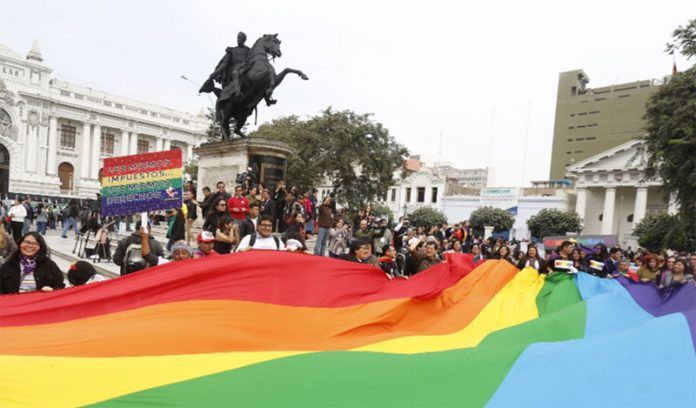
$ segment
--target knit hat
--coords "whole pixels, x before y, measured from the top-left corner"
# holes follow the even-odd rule
[[[187,245],[185,241],[176,241],[171,247],[171,251],[172,255],[176,250],[182,249],[186,251],[189,255],[191,257],[193,257],[193,249],[189,246]]]

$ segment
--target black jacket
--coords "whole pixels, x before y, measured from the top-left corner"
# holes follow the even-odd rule
[[[185,239],[185,219],[182,213],[176,216],[175,220],[173,221],[173,225],[171,230],[171,234],[167,234],[167,238],[175,242]]]
[[[277,212],[277,205],[275,200],[271,199],[268,200],[261,203],[261,208],[260,215],[269,216],[273,218],[276,218]]]
[[[54,289],[61,289],[65,287],[63,274],[57,265],[51,259],[47,259],[37,266],[33,272],[37,290],[40,290],[43,286],[48,286]],[[18,258],[13,262],[9,260],[0,267],[0,294],[18,293],[20,288],[21,269]]]

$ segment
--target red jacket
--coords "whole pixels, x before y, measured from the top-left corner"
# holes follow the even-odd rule
[[[234,196],[228,200],[227,206],[231,216],[233,220],[238,220],[242,221],[246,219],[246,217],[249,212],[249,203],[248,198],[244,197],[238,198]],[[237,207],[238,211],[233,210]]]

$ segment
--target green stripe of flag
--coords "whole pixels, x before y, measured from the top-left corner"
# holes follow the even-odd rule
[[[553,273],[545,279],[544,284],[536,299],[537,308],[540,316],[556,311],[573,304],[582,301],[580,293],[575,282],[575,275],[571,275],[564,273]]]
[[[183,184],[181,177],[172,179],[144,183],[140,183],[135,185],[118,186],[106,187],[102,188],[102,197],[109,197],[127,194],[141,193],[153,191],[164,190],[170,187],[175,188],[181,188]]]
[[[252,407],[285,406],[352,407],[419,406],[435,407],[452,406],[483,406],[491,397],[525,348],[533,342],[560,341],[581,338],[585,333],[586,306],[584,302],[577,303],[523,324],[492,333],[478,347],[458,350],[410,355],[362,352],[324,352],[279,359],[225,372],[142,391],[103,402],[102,406],[137,406],[154,405],[171,407],[182,406],[229,406]]]

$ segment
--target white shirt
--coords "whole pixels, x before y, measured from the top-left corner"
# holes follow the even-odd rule
[[[274,237],[272,236],[265,238],[262,237],[257,234],[253,249],[276,250],[285,250],[285,246],[283,242],[278,237],[278,248],[276,244]],[[251,234],[244,237],[241,241],[237,248],[236,253],[249,247],[250,240],[253,235]]]
[[[8,213],[8,215],[12,217],[12,221],[19,222],[24,222],[24,218],[27,216],[27,212],[26,207],[22,204],[18,204],[20,205],[13,205],[10,209]]]

